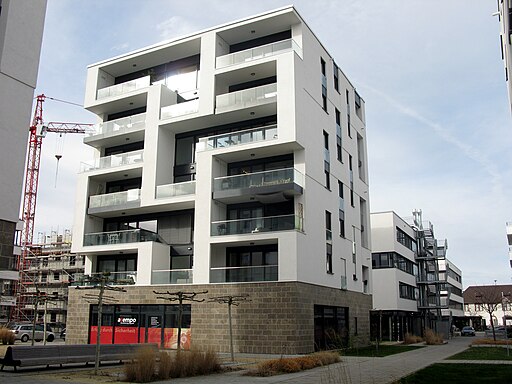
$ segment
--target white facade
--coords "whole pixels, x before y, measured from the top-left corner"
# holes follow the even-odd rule
[[[18,278],[16,267],[16,255],[20,253],[19,244],[15,245],[15,232],[22,229],[18,223],[27,145],[34,91],[36,84],[47,0],[36,1],[26,0],[0,0],[0,176],[2,181],[0,186],[0,323],[8,320],[10,309],[15,306],[14,283]]]
[[[441,298],[442,304],[446,305],[450,308],[442,309],[442,316],[464,316],[464,301],[462,291],[462,273],[460,269],[452,263],[449,259],[439,260],[439,271],[441,280],[446,280],[446,289],[441,291]]]
[[[292,6],[211,29],[88,66],[85,107],[98,115],[98,131],[83,141],[97,149],[96,156],[79,176],[72,252],[86,255],[86,274],[100,272],[99,260],[120,260],[127,254],[136,255],[135,271],[117,269],[113,272],[133,276],[136,285],[233,283],[253,281],[297,281],[363,293],[371,293],[368,181],[364,103],[348,80]],[[174,267],[172,257],[193,258],[189,266]],[[123,190],[122,179],[134,180],[131,189]],[[229,252],[237,252],[238,259],[230,261]],[[114,146],[121,152],[106,156]],[[269,257],[266,262],[260,259],[260,251]],[[126,143],[138,143],[139,147],[127,147]],[[189,162],[179,163],[180,159],[189,157]],[[196,134],[188,142],[186,134]],[[114,183],[120,192],[112,193]],[[340,120],[337,128],[337,109]]]
[[[510,78],[511,74],[512,58],[512,3],[508,0],[498,0],[498,12],[500,24],[500,45],[502,54],[502,58],[505,68],[505,79],[506,79],[509,97],[509,101],[512,111],[512,79]]]
[[[511,267],[512,267],[512,222],[509,222],[506,224],[507,238],[509,249],[509,259]]]

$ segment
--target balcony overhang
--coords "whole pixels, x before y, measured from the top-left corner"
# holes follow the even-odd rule
[[[264,182],[260,185],[251,186],[246,188],[239,188],[216,191],[213,194],[213,198],[219,202],[228,203],[240,203],[252,201],[258,201],[264,204],[269,204],[287,201],[293,198],[293,196],[303,194],[303,188],[295,182],[291,181],[286,183],[274,184],[270,183],[266,184]]]
[[[129,201],[119,205],[89,208],[87,214],[99,217],[112,217],[117,216],[121,214],[121,212],[125,212],[128,210],[135,209],[140,207],[140,200],[135,201]]]

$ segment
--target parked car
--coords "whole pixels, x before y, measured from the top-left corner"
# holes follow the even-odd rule
[[[60,333],[60,338],[64,340],[65,340],[66,336],[66,328],[64,328]]]
[[[461,332],[461,336],[475,336],[475,329],[473,327],[469,326],[466,326],[462,328]]]
[[[33,326],[32,324],[19,324],[13,325],[10,329],[15,335],[15,340],[21,340],[22,342],[26,342],[32,338]],[[34,339],[37,341],[42,341],[44,337],[44,326],[36,323],[34,331]],[[47,327],[46,336],[46,341],[51,342],[55,339],[55,335],[52,331],[50,327]]]

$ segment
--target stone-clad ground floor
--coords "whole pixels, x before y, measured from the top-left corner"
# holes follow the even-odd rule
[[[334,346],[341,342],[363,345],[369,342],[370,326],[369,315],[372,303],[371,295],[336,289],[298,282],[264,282],[257,283],[155,286],[125,286],[126,292],[108,291],[108,296],[114,297],[117,301],[115,305],[161,305],[170,303],[157,298],[153,291],[188,292],[209,291],[205,294],[197,297],[207,299],[203,302],[191,302],[191,318],[190,323],[192,346],[203,349],[211,348],[219,352],[229,352],[228,310],[226,305],[208,301],[210,297],[229,295],[249,295],[249,301],[243,302],[238,306],[232,306],[233,335],[235,352],[247,353],[296,354],[309,353],[315,351],[315,345]],[[88,343],[91,322],[91,304],[84,299],[84,295],[95,291],[70,288],[69,293],[66,343]]]

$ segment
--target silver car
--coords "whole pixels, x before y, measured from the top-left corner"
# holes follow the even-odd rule
[[[33,324],[18,324],[20,325],[15,325],[11,327],[11,331],[15,334],[15,340],[21,340],[22,342],[26,342],[32,338]],[[34,336],[35,341],[42,341],[44,338],[44,326],[37,324],[39,325],[35,325]],[[51,342],[55,339],[55,335],[48,326],[47,328],[46,335],[46,341]]]

